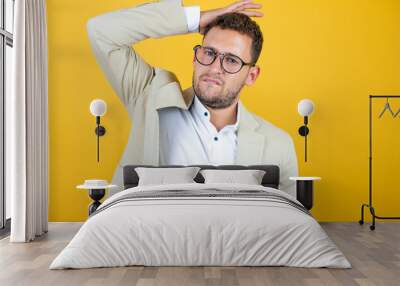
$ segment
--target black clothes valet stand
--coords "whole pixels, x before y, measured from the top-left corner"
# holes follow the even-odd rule
[[[384,108],[379,117],[382,117],[387,110],[394,118],[398,116],[398,114],[400,118],[400,109],[395,114],[390,107],[388,100],[390,98],[400,98],[400,95],[370,95],[369,98],[369,204],[362,204],[361,209],[361,218],[359,222],[360,226],[364,224],[364,207],[368,207],[372,216],[372,225],[370,225],[370,230],[375,230],[375,219],[388,220],[393,220],[400,219],[400,217],[385,217],[376,215],[375,210],[372,203],[372,103],[374,99],[386,99],[387,101]]]

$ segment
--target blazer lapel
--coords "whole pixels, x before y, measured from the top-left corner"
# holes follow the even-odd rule
[[[158,109],[169,107],[177,107],[187,110],[193,102],[194,94],[193,89],[189,88],[182,92],[182,90],[178,82],[173,81],[167,84],[158,89],[156,96],[149,96],[149,106],[154,107],[147,111],[146,116],[147,128],[145,132],[144,144],[144,163],[159,166],[159,122]]]
[[[237,148],[236,161],[235,163],[239,165],[245,165],[260,164],[262,160],[265,142],[265,137],[257,132],[255,131],[259,124],[249,112],[244,107],[239,99],[240,117],[238,132],[238,141]]]
[[[194,94],[193,89],[189,88],[183,91],[182,90],[178,82],[173,81],[167,84],[160,88],[158,91],[156,98],[155,109],[159,109],[167,107],[176,107],[187,110],[190,106],[192,102]]]

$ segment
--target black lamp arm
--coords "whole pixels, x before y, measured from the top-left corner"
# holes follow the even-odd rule
[[[309,133],[309,128],[307,127],[308,123],[308,116],[304,116],[304,125],[301,126],[298,131],[301,136],[305,137],[305,162],[307,162],[307,136]]]
[[[100,125],[100,116],[96,116],[96,122],[97,128],[96,126],[95,132],[97,139],[97,162],[99,162],[99,137],[104,135],[106,131],[104,127]]]

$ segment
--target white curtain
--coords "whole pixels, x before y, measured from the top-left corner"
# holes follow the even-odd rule
[[[47,45],[46,10],[45,0],[15,0],[13,57],[14,61],[14,68],[12,78],[12,89],[11,96],[6,99],[6,187],[10,187],[11,195],[11,229],[10,242],[28,242],[48,231],[48,78]]]

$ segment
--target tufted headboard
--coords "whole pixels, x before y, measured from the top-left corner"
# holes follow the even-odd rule
[[[199,167],[202,169],[213,169],[236,170],[243,170],[254,169],[267,171],[262,180],[262,185],[268,187],[279,189],[279,167],[275,165],[251,165],[247,166],[241,165],[220,165],[216,166],[212,165],[186,165],[189,166],[194,166]],[[134,169],[137,167],[150,167],[154,168],[179,167],[187,167],[183,165],[165,165],[161,166],[143,165],[127,165],[123,167],[123,175],[124,189],[135,187],[138,185],[139,177]],[[198,173],[194,180],[198,183],[204,183],[204,179],[200,173]]]

